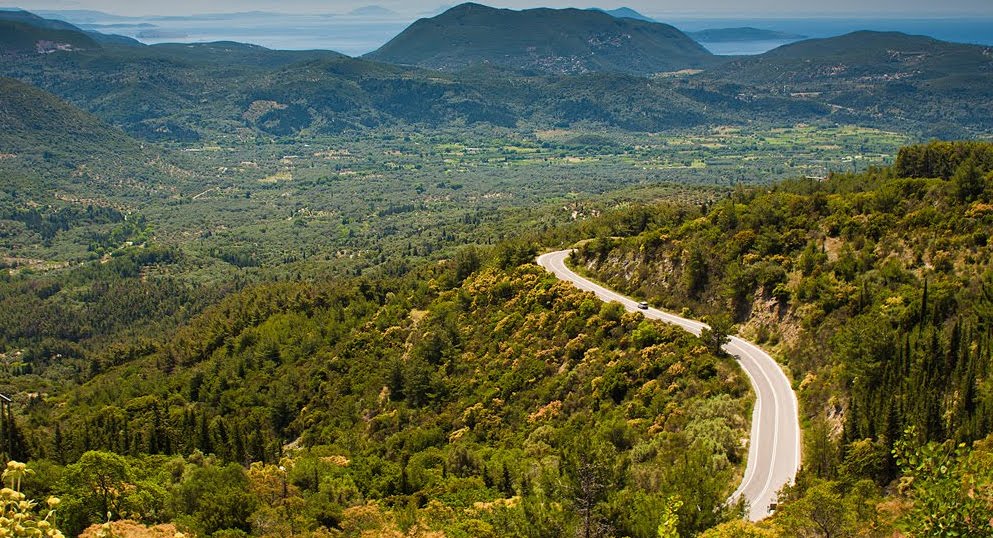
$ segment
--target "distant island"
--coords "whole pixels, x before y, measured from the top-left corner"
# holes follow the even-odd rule
[[[709,29],[693,32],[688,32],[686,34],[698,42],[714,43],[754,41],[792,41],[805,39],[809,36],[776,31],[760,29],[749,27]]]
[[[154,28],[137,32],[136,37],[140,39],[184,39],[189,37],[189,35],[181,30],[163,29]]]
[[[355,9],[349,12],[348,15],[352,16],[369,17],[397,17],[398,15],[396,12],[378,5],[369,5],[371,6],[366,6]]]

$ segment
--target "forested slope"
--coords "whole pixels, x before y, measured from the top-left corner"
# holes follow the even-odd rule
[[[248,288],[209,308],[166,341],[92,367],[101,374],[64,398],[32,402],[29,428],[22,428],[29,454],[46,460],[40,479],[44,492],[60,494],[66,504],[58,517],[73,533],[111,511],[148,522],[174,521],[205,536],[227,528],[271,535],[325,529],[357,537],[359,529],[384,535],[419,528],[459,536],[559,536],[584,530],[653,537],[665,514],[675,514],[684,533],[698,532],[734,514],[723,502],[737,482],[749,407],[746,381],[730,359],[712,356],[699,339],[585,295],[536,268],[484,269],[456,285],[479,261],[469,254],[436,273],[432,282],[279,283]],[[111,495],[91,495],[86,477],[105,468],[121,469]]]
[[[493,8],[466,2],[432,18],[419,20],[379,49],[366,55],[368,59],[390,63],[425,67],[442,70],[458,70],[481,64],[490,64],[513,68],[561,74],[597,72],[616,72],[645,75],[713,65],[720,60],[676,28],[665,24],[615,16],[595,10],[538,8],[519,11]]]
[[[993,50],[985,46],[949,43],[922,36],[915,36],[894,32],[860,31],[837,37],[807,40],[783,46],[763,54],[741,58],[718,67],[707,73],[697,82],[706,87],[714,83],[740,85],[746,99],[754,99],[764,95],[791,96],[804,101],[826,105],[836,111],[876,118],[879,122],[894,125],[911,118],[929,123],[922,130],[928,136],[942,138],[961,136],[959,129],[966,124],[980,132],[988,130],[993,118],[991,84],[993,77]]]
[[[667,206],[645,209],[633,229],[629,216],[578,250],[575,263],[611,285],[672,308],[685,308],[698,315],[711,314],[717,322],[729,312],[743,333],[775,349],[792,372],[806,414],[805,473],[792,497],[802,499],[808,491],[841,495],[863,495],[855,485],[863,479],[884,487],[899,477],[921,472],[929,465],[907,454],[928,442],[972,443],[993,433],[993,364],[993,273],[990,238],[993,227],[993,145],[986,143],[936,143],[902,149],[894,166],[857,175],[837,174],[825,181],[801,180],[782,183],[768,190],[740,190],[724,202],[693,216]],[[989,531],[980,515],[990,512],[987,506],[956,521],[969,533]],[[952,466],[952,454],[935,448],[932,454]]]
[[[150,168],[143,160],[153,153],[144,151],[138,142],[92,115],[68,104],[49,93],[13,79],[0,77],[0,125],[4,126],[0,134],[0,166],[11,175],[68,176],[75,173],[78,181],[90,183],[83,189],[91,193],[108,192],[121,195],[134,194],[129,190],[140,190],[144,195],[150,185],[138,185],[134,178],[146,179]],[[22,185],[21,194],[36,194],[37,186]]]

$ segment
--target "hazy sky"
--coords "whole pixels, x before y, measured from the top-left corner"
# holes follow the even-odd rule
[[[944,16],[977,15],[993,16],[993,0],[721,0],[580,0],[571,2],[567,0],[503,0],[479,3],[516,9],[542,6],[553,7],[589,7],[593,5],[605,8],[628,6],[650,15],[679,14],[685,15],[738,16],[750,14],[765,16],[775,15],[784,17],[815,14],[834,15],[885,15],[897,17],[908,17],[926,15]],[[411,15],[437,10],[441,5],[453,5],[461,2],[447,0],[157,0],[4,0],[2,4],[13,4],[26,9],[90,9],[125,15],[144,15],[157,14],[180,15],[205,12],[262,11],[320,13],[343,13],[368,5],[379,5],[404,14]]]

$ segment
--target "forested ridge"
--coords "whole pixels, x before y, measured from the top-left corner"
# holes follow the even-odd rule
[[[474,126],[544,129],[571,128],[590,123],[630,131],[657,132],[710,125],[854,123],[931,136],[976,136],[989,132],[990,49],[983,46],[956,44],[891,32],[858,32],[834,38],[802,41],[756,56],[728,60],[713,55],[674,27],[588,11],[536,9],[517,12],[467,4],[432,19],[420,20],[384,47],[359,60],[328,51],[276,51],[234,42],[143,46],[136,42],[48,27],[60,23],[24,14],[5,24],[5,40],[0,40],[0,74],[41,87],[146,141],[192,143],[220,138],[306,136],[369,132],[372,128],[453,127]],[[74,46],[51,55],[34,51],[39,40]]]
[[[574,263],[608,284],[658,303],[726,324],[738,323],[740,333],[774,349],[792,373],[805,415],[804,469],[795,488],[784,495],[787,505],[775,519],[781,530],[800,532],[793,519],[801,509],[815,511],[834,497],[839,507],[855,496],[862,505],[868,492],[899,494],[904,506],[871,503],[870,510],[827,515],[839,536],[875,528],[878,535],[888,535],[895,519],[915,536],[982,535],[990,533],[991,487],[989,470],[976,470],[976,462],[988,458],[993,406],[993,273],[989,239],[993,224],[993,144],[936,142],[902,149],[894,166],[856,174],[835,174],[825,180],[793,180],[765,189],[739,190],[724,201],[695,215],[669,206],[646,207],[601,228],[601,236],[579,247]],[[802,535],[827,536],[826,531],[810,528]],[[979,442],[972,456],[965,448]]]
[[[490,64],[531,71],[564,74],[595,72],[619,72],[644,75],[712,65],[721,61],[676,28],[663,24],[616,16],[596,10],[563,9],[535,9],[519,11],[492,8],[467,2],[436,16],[419,20],[377,50],[365,55],[367,59],[402,65],[415,65],[442,70],[460,70],[473,65]]]
[[[203,311],[171,336],[113,364],[64,398],[31,399],[22,432],[25,454],[39,461],[28,493],[60,496],[59,521],[65,531],[75,532],[112,514],[149,523],[171,521],[198,535],[319,533],[397,535],[432,530],[455,536],[558,536],[588,529],[594,535],[654,536],[664,517],[688,535],[737,516],[724,502],[740,474],[750,398],[743,375],[728,358],[713,356],[699,339],[583,294],[534,267],[513,268],[514,255],[502,255],[479,271],[480,255],[473,251],[436,270],[430,280],[272,283],[247,287]],[[100,479],[118,484],[100,492]]]

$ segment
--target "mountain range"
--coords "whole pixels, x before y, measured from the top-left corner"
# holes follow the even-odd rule
[[[0,12],[0,24],[8,25],[0,40],[0,74],[33,84],[144,140],[193,141],[206,134],[232,133],[245,128],[269,135],[332,132],[388,125],[460,125],[482,123],[511,127],[560,128],[584,122],[637,132],[760,121],[778,124],[804,122],[856,123],[931,136],[962,136],[993,131],[993,54],[988,47],[950,43],[897,33],[859,32],[835,38],[801,41],[754,57],[726,58],[713,56],[676,28],[587,10],[501,10],[466,3],[433,18],[419,20],[383,48],[361,59],[326,51],[278,51],[237,43],[143,45],[134,41],[122,41],[22,12]],[[39,52],[39,42],[53,49]]]

